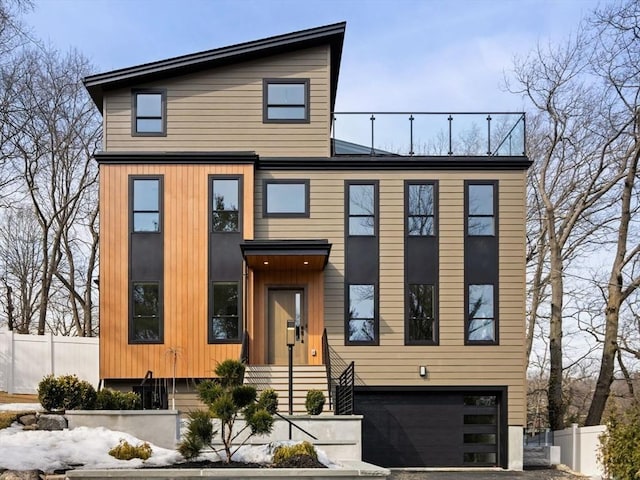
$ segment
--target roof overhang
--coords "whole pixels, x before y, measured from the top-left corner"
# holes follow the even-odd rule
[[[94,159],[100,164],[248,164],[255,164],[258,159],[258,155],[254,152],[247,151],[227,152],[146,152],[98,152],[94,154]]]
[[[255,270],[297,270],[320,271],[326,267],[332,245],[324,238],[323,240],[247,240],[240,244],[243,257],[249,267]]]
[[[85,77],[83,82],[98,109],[102,112],[104,91],[136,85],[146,82],[156,81],[209,69],[322,45],[329,45],[331,52],[331,112],[334,108],[346,22],[337,23],[266,38],[153,62],[106,72]]]

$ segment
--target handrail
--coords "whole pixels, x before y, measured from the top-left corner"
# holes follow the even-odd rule
[[[274,412],[275,415],[289,423],[289,425],[294,427],[309,436],[315,440],[319,440],[314,435],[308,432],[296,424],[296,423],[285,417],[276,411],[277,412]]]
[[[323,362],[326,368],[327,382],[329,405],[329,410],[331,410],[333,406],[333,401],[332,374],[330,354],[326,327],[323,331],[322,340],[323,358]]]
[[[249,336],[247,331],[245,331],[243,337],[240,355],[240,362],[244,363],[245,365],[248,364],[249,360]]]
[[[352,415],[353,413],[355,374],[355,364],[353,360],[351,362],[339,377],[336,392],[336,400],[335,415]]]
[[[145,375],[140,385],[145,385],[146,381],[148,380],[152,380],[153,378],[153,372],[150,370],[148,370]]]

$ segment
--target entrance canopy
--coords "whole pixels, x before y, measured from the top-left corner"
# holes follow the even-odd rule
[[[297,270],[322,271],[326,266],[331,248],[331,244],[325,238],[316,240],[248,240],[240,244],[242,254],[249,267],[255,270]]]

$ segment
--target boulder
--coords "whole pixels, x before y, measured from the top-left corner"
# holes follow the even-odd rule
[[[0,480],[40,480],[40,475],[42,472],[35,470],[20,471],[12,470],[8,470],[0,475]]]
[[[38,417],[37,424],[39,430],[45,430],[49,431],[58,430],[62,430],[68,427],[67,421],[64,416],[60,415],[52,414],[43,414]]]
[[[18,420],[19,423],[25,426],[32,425],[37,423],[37,418],[35,414],[26,414],[19,417]]]

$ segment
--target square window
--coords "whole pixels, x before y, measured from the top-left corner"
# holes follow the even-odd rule
[[[268,180],[264,182],[263,205],[263,215],[266,217],[309,217],[309,180]]]
[[[241,331],[239,311],[239,290],[237,282],[214,282],[212,289],[213,302],[212,311],[212,316],[209,331],[210,342],[236,342],[240,340],[241,335]]]
[[[215,232],[239,232],[239,179],[214,178],[212,182],[212,230]]]
[[[164,136],[166,133],[166,91],[161,89],[147,89],[143,90],[132,90],[132,136]]]
[[[162,340],[162,328],[160,310],[160,290],[159,283],[151,282],[137,282],[132,285],[131,297],[132,303],[132,317],[130,327],[130,338],[132,343],[160,343]]]
[[[268,123],[309,123],[309,79],[265,79],[263,83],[263,122]]]

